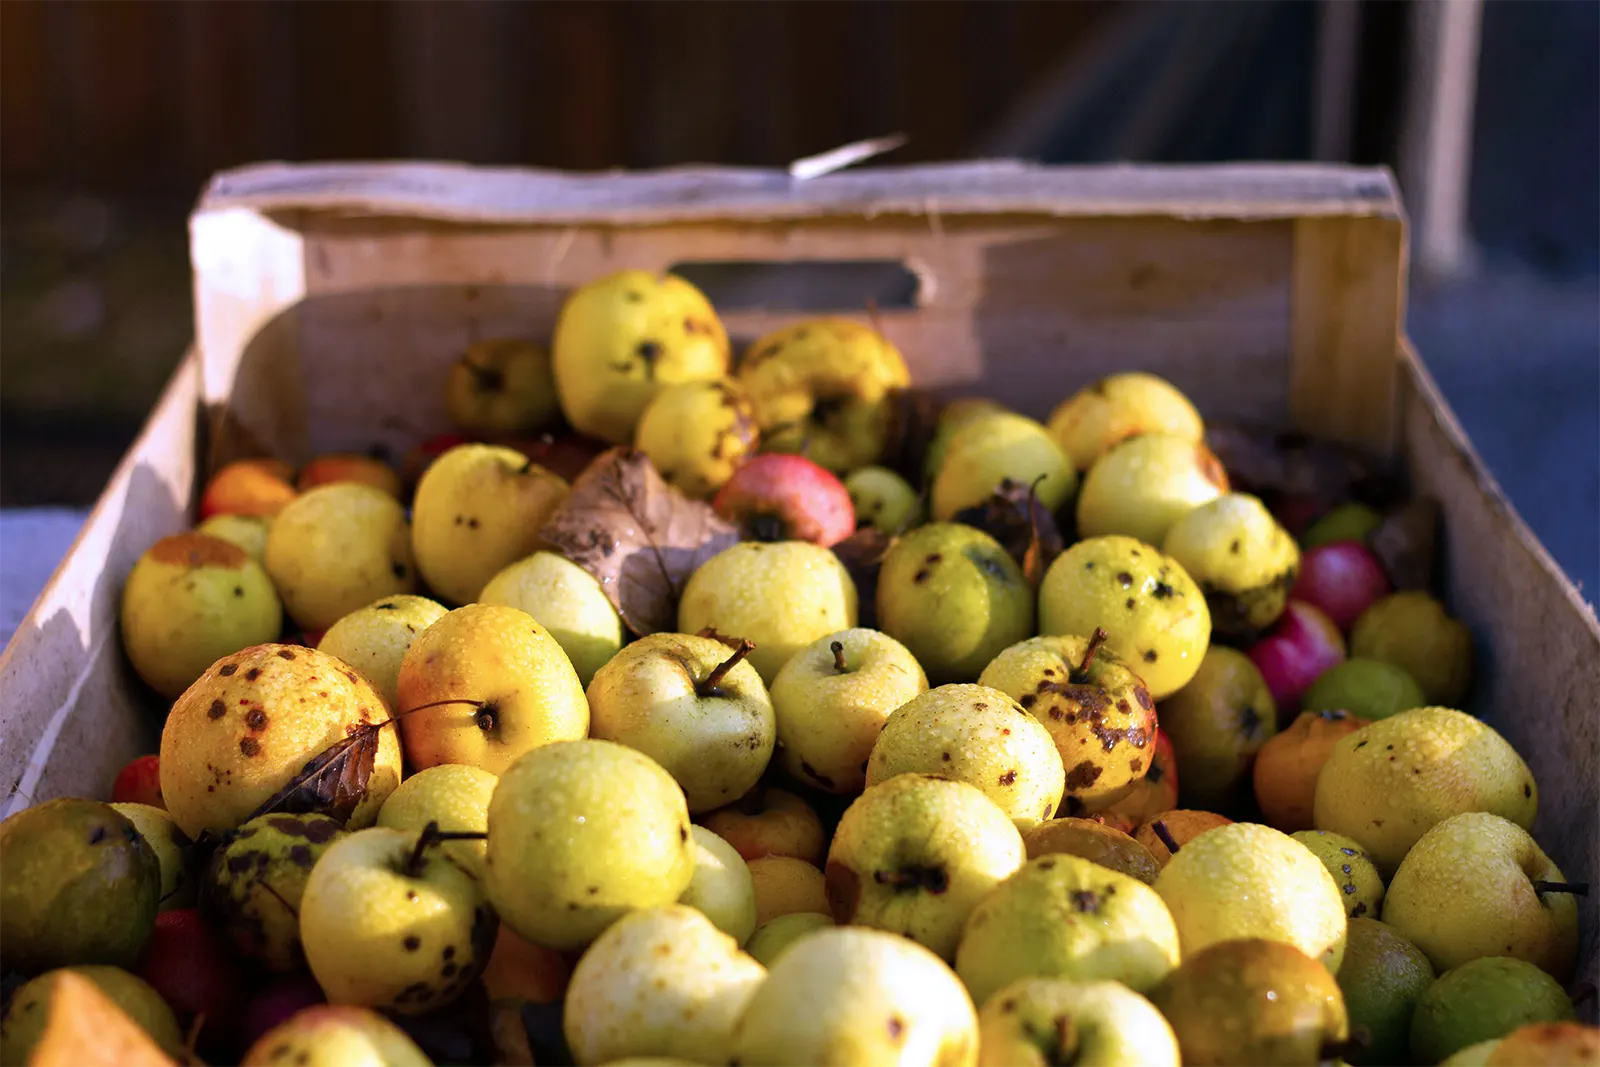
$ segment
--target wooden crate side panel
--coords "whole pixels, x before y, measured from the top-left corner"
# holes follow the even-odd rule
[[[1476,647],[1474,696],[1471,710],[1495,726],[1527,761],[1539,787],[1539,809],[1534,835],[1570,880],[1600,884],[1600,850],[1596,838],[1596,820],[1600,813],[1600,629],[1591,606],[1585,603],[1496,486],[1419,359],[1408,347],[1402,352],[1405,453],[1416,491],[1437,498],[1443,506],[1444,574],[1449,606],[1473,631]],[[1597,942],[1593,906],[1579,906],[1584,938],[1577,980],[1600,981],[1600,946]]]
[[[6,706],[0,718],[0,787],[5,815],[36,800],[60,796],[105,796],[119,767],[135,754],[154,751],[163,703],[133,672],[121,650],[118,610],[123,583],[136,560],[155,540],[188,527],[196,461],[196,417],[199,379],[197,358],[192,354],[181,363],[147,424],[112,478],[71,548],[0,658],[0,689]]]
[[[1402,323],[1406,270],[1405,226],[1400,219],[1373,217],[1300,218],[1294,222],[1290,403],[1294,424],[1305,432],[1364,448],[1376,455],[1392,456],[1398,436],[1399,368],[1394,356],[1397,323]]]
[[[304,243],[297,274],[286,265],[254,305],[230,294],[200,298],[207,402],[228,408],[227,448],[302,458],[312,449],[403,447],[445,427],[440,399],[447,367],[474,338],[511,333],[548,340],[564,297],[576,286],[624,267],[659,271],[687,261],[781,263],[842,259],[901,261],[920,279],[917,308],[878,311],[876,321],[905,354],[917,383],[947,394],[982,391],[1042,419],[1054,404],[1099,375],[1136,366],[1167,376],[1218,417],[1280,422],[1289,400],[1291,222],[1185,221],[1171,218],[1061,219],[816,220],[787,224],[495,228],[317,219],[296,234]],[[761,334],[815,312],[735,311],[725,316],[737,352]],[[196,232],[210,254],[252,247],[229,227],[214,234],[201,223]],[[263,234],[288,231],[308,220],[281,217],[255,224]],[[837,309],[865,321],[870,313],[860,306]]]

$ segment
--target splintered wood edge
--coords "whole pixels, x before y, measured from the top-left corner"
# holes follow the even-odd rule
[[[1309,164],[1132,165],[1050,166],[1003,160],[907,167],[882,166],[799,180],[782,170],[716,167],[582,173],[415,162],[262,163],[221,172],[207,184],[195,213],[244,208],[265,212],[302,210],[364,215],[399,215],[446,222],[549,225],[642,225],[678,222],[752,222],[836,216],[1021,214],[1063,217],[1155,215],[1197,219],[1269,219],[1340,216],[1402,217],[1397,187],[1389,169]]]

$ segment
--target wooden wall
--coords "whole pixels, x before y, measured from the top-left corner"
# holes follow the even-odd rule
[[[576,168],[661,165],[697,161],[774,165],[857,138],[903,129],[914,139],[897,160],[948,158],[970,153],[977,138],[1114,6],[1105,0],[1030,2],[1026,0],[620,0],[590,3],[453,0],[280,2],[276,0],[8,0],[0,5],[0,165],[6,182],[71,186],[110,192],[191,194],[213,170],[248,160],[415,156]]]

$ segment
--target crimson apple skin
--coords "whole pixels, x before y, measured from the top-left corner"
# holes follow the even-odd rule
[[[737,525],[744,539],[762,541],[801,540],[828,548],[854,533],[856,523],[854,506],[840,478],[811,460],[797,454],[769,453],[755,456],[738,468],[713,498],[713,510],[724,519]]]
[[[1304,693],[1321,674],[1347,658],[1346,644],[1337,626],[1322,610],[1302,601],[1291,599],[1279,620],[1268,634],[1249,649],[1247,654],[1261,672],[1279,711],[1280,725],[1293,719]]]
[[[1358,617],[1376,601],[1390,592],[1390,583],[1379,561],[1365,545],[1356,541],[1341,541],[1317,547],[1303,553],[1300,572],[1290,597],[1319,608],[1343,633],[1348,634]]]

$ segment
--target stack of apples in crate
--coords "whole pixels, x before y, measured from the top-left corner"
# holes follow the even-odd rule
[[[0,828],[6,1063],[45,1062],[121,1040],[124,1062],[730,1064],[1600,1063],[1600,1032],[1574,1021],[1579,895],[1531,836],[1539,787],[1512,746],[1465,707],[1472,680],[1472,636],[1428,591],[1436,512],[1339,447],[1211,424],[1168,381],[1131,369],[1062,396],[1046,426],[980,397],[938,401],[915,390],[900,352],[870,323],[809,319],[753,341],[735,362],[716,310],[682,278],[628,270],[572,293],[552,337],[477,342],[439,384],[457,434],[422,442],[401,463],[337,453],[292,469],[270,457],[228,464],[206,484],[199,527],[152,545],[126,580],[123,646],[141,678],[170,702],[158,752],[129,764],[104,801],[53,799],[16,813]]]

